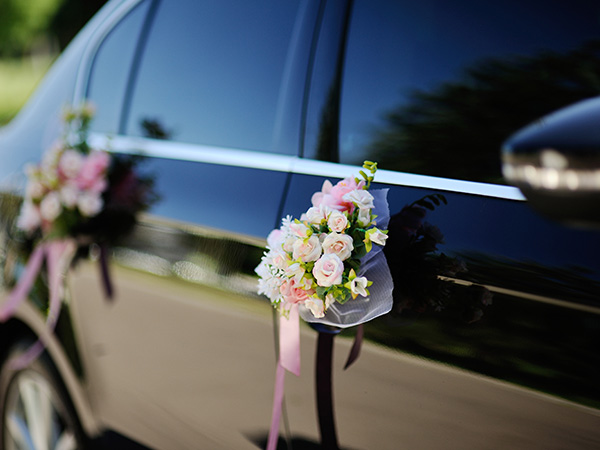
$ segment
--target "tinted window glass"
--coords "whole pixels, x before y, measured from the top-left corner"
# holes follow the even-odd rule
[[[97,131],[111,133],[118,133],[122,108],[134,53],[138,43],[138,38],[150,1],[141,3],[124,18],[109,34],[100,46],[93,62],[87,95],[98,108],[92,126]]]
[[[166,137],[177,141],[258,150],[295,153],[297,148],[285,149],[273,145],[282,86],[286,84],[285,66],[298,8],[299,2],[294,0],[278,1],[203,1],[187,0],[175,2],[165,1],[160,2],[139,71],[127,127],[127,134],[151,137]]]
[[[446,177],[489,182],[501,182],[499,154],[501,143],[513,132],[539,117],[575,101],[600,94],[600,2],[579,0],[569,1],[515,0],[500,2],[425,0],[419,2],[356,0],[348,38],[341,106],[340,162],[361,163],[366,157],[380,161],[382,168]]]

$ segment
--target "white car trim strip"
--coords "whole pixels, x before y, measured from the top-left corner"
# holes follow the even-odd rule
[[[322,176],[336,178],[343,178],[356,171],[356,166],[304,159],[293,156],[281,155],[250,150],[245,150],[150,139],[138,137],[116,136],[111,137],[93,132],[90,137],[90,143],[97,148],[107,148],[114,152],[142,155],[153,157],[232,166]],[[518,189],[514,187],[420,175],[384,170],[377,170],[377,182],[386,184],[446,191],[513,200],[524,201],[524,197]]]

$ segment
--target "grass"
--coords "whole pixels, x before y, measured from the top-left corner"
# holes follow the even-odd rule
[[[54,58],[49,56],[37,56],[33,57],[27,57],[20,59],[0,59],[0,126],[5,124],[11,120],[25,103],[33,91],[48,69]]]

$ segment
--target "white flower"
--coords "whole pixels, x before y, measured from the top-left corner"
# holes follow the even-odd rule
[[[290,258],[288,253],[283,251],[271,251],[270,253],[271,265],[278,269],[282,270],[286,270],[291,262],[291,258]]]
[[[32,203],[28,201],[24,202],[17,220],[17,226],[21,229],[27,232],[31,232],[40,226],[41,222],[41,216],[38,208]]]
[[[365,227],[369,226],[371,223],[371,211],[368,209],[359,209],[358,218],[357,216],[357,221],[360,226]]]
[[[339,211],[332,211],[329,216],[327,220],[328,227],[333,231],[339,233],[343,232],[348,226],[348,221],[347,216],[343,213]]]
[[[79,197],[77,204],[79,210],[82,215],[88,217],[92,217],[100,212],[103,206],[103,201],[100,195],[94,193],[88,192],[83,192]]]
[[[335,298],[332,294],[327,294],[325,300],[325,309],[328,309],[331,305],[335,303],[336,299]]]
[[[353,240],[351,236],[344,234],[334,233],[330,233],[325,239],[323,243],[323,250],[325,254],[333,254],[339,257],[343,261],[350,257],[353,249]]]
[[[305,273],[305,269],[298,263],[293,263],[288,266],[285,270],[285,275],[289,278],[293,278],[297,282],[299,283]]]
[[[294,222],[289,225],[289,228],[293,235],[300,238],[306,238],[310,235],[312,231],[305,224],[301,222]]]
[[[30,179],[27,184],[26,189],[25,196],[30,199],[37,200],[41,199],[44,194],[45,190],[44,186],[39,180],[35,179]]]
[[[374,198],[367,190],[363,189],[356,189],[347,193],[342,197],[345,201],[354,203],[360,210],[366,209],[370,210],[374,207],[373,202]]]
[[[84,156],[80,153],[78,151],[69,149],[64,151],[59,161],[59,168],[64,175],[66,177],[71,179],[76,177],[79,173],[83,165],[84,160]]]
[[[303,216],[306,220],[312,224],[316,225],[320,225],[324,221],[326,221],[328,216],[332,209],[324,205],[319,206],[314,206],[308,209],[306,213]]]
[[[298,239],[294,242],[293,247],[293,259],[295,260],[299,259],[304,262],[316,261],[320,257],[322,252],[321,245],[319,241],[319,237],[317,235],[313,235],[307,239]]]
[[[304,306],[308,308],[311,311],[315,318],[320,318],[324,317],[324,303],[320,298],[308,297],[304,302]]]
[[[377,228],[371,228],[373,229],[369,229],[366,233],[367,236],[370,241],[383,246],[385,243],[388,237],[387,235]]]
[[[312,271],[318,285],[323,287],[327,287],[339,284],[342,282],[342,277],[344,269],[343,261],[335,254],[326,254],[316,261]]]
[[[43,220],[51,222],[55,220],[62,212],[62,208],[60,198],[58,192],[49,192],[40,203],[40,213]]]
[[[364,297],[368,297],[368,292],[365,290],[368,286],[368,282],[367,278],[363,277],[356,277],[350,281],[350,290],[354,297],[360,295]]]
[[[267,238],[267,244],[270,249],[274,249],[279,248],[283,245],[283,241],[285,236],[281,229],[273,229],[269,234]]]
[[[63,205],[67,208],[72,209],[77,205],[78,201],[79,189],[78,191],[77,187],[71,184],[66,184],[61,188],[60,193],[61,200]]]

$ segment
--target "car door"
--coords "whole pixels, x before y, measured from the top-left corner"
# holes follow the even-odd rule
[[[139,168],[152,179],[158,198],[131,235],[112,251],[112,278],[116,292],[114,302],[104,300],[93,264],[81,264],[72,281],[73,304],[91,399],[105,426],[153,448],[254,448],[252,442],[266,435],[270,410],[274,358],[272,311],[267,301],[257,296],[254,269],[262,254],[266,235],[279,222],[281,201],[288,182],[289,168],[297,156],[305,78],[318,5],[299,2],[194,2],[145,1],[131,3],[120,19],[105,30],[91,51],[80,93],[97,106],[92,142],[116,153],[140,155]]]
[[[600,236],[597,230],[569,228],[535,213],[517,189],[504,184],[500,168],[500,148],[504,140],[531,121],[578,100],[598,95],[598,5],[593,2],[560,3],[512,2],[485,5],[475,2],[368,2],[328,3],[323,28],[338,32],[320,37],[307,116],[303,163],[294,168],[283,211],[296,216],[304,212],[325,179],[335,180],[356,174],[363,160],[378,161],[377,186],[389,189],[388,199],[392,218],[385,252],[394,280],[394,307],[391,313],[365,325],[365,336],[379,346],[367,348],[353,368],[335,373],[339,443],[360,448],[546,448],[592,448],[598,445],[598,362],[600,266],[596,257]],[[297,394],[286,403],[290,417],[304,417],[312,407],[311,399]],[[297,434],[309,433],[309,423],[297,422]],[[343,352],[350,343],[342,338]]]

